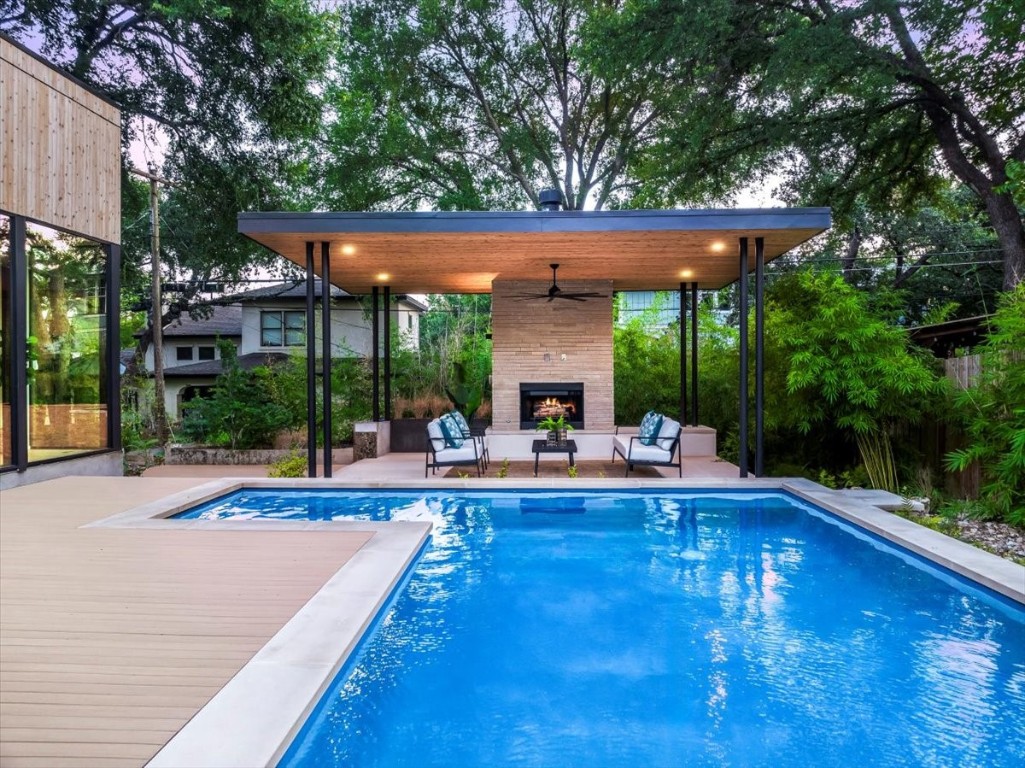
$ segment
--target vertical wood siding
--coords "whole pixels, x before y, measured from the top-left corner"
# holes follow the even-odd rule
[[[7,41],[0,40],[0,209],[106,242],[120,243],[120,110]]]

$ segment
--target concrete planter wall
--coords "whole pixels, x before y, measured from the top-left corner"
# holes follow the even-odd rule
[[[165,454],[165,464],[218,465],[256,465],[271,464],[288,456],[294,451],[270,449],[238,450],[219,448],[207,448],[183,445],[168,445]],[[344,461],[343,449],[336,448],[333,452],[333,461],[340,464]],[[322,449],[318,449],[318,456],[322,456]],[[301,449],[301,453],[305,457],[305,449]]]

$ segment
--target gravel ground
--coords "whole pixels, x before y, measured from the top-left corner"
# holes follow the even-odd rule
[[[925,524],[946,534],[1021,564],[1025,566],[1025,530],[1002,522],[978,520],[966,517],[961,517],[953,521],[953,528],[947,527],[946,523],[935,525],[939,518],[916,512],[904,513],[899,513],[913,521]]]
[[[957,537],[964,541],[974,544],[982,548],[1018,562],[1025,564],[1025,530],[1001,522],[966,519],[960,519],[957,523],[959,533]]]

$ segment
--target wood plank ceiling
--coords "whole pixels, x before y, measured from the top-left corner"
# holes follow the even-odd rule
[[[373,285],[388,286],[396,293],[490,293],[495,280],[530,280],[548,284],[551,278],[550,263],[559,263],[559,281],[612,280],[615,290],[674,290],[683,282],[697,282],[702,289],[717,289],[737,280],[739,273],[739,238],[749,237],[749,269],[755,269],[755,237],[765,238],[766,261],[777,257],[829,227],[829,209],[769,209],[762,211],[662,211],[471,214],[239,214],[239,231],[305,268],[307,242],[315,242],[315,271],[320,274],[321,242],[330,242],[332,283],[355,295],[369,292]]]

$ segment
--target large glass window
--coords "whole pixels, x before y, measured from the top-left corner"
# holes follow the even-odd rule
[[[27,341],[29,405],[29,461],[36,461],[104,448],[108,443],[107,429],[106,346],[108,342],[105,312],[105,252],[99,243],[30,223],[26,233],[28,280],[29,335]]]
[[[261,316],[261,347],[281,347],[302,346],[305,342],[305,311],[262,311]]]
[[[11,419],[13,348],[11,306],[12,272],[10,237],[10,217],[0,214],[0,466],[13,465],[12,444],[13,425]]]

